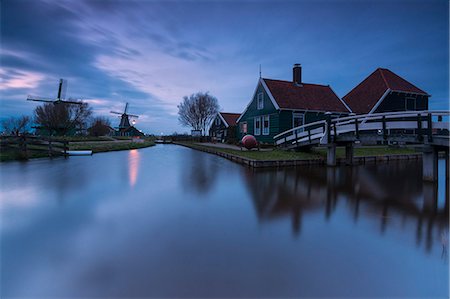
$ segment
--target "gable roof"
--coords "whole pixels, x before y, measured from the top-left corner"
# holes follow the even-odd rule
[[[268,79],[263,79],[270,92],[280,109],[307,110],[337,112],[350,112],[346,105],[334,92],[329,85],[323,85],[303,83],[300,85],[295,84],[291,81],[287,81]]]
[[[237,120],[241,114],[239,113],[233,113],[219,112],[219,116],[220,115],[222,120],[226,124],[227,128],[229,126],[234,126],[237,124]]]
[[[391,91],[407,93],[412,93],[421,95],[430,96],[425,92],[388,69],[382,68],[378,68],[342,98],[352,110],[354,113],[366,114],[372,111],[379,101],[382,100],[387,92]]]

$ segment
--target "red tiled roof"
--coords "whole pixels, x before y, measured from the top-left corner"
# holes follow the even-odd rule
[[[220,113],[223,118],[227,123],[230,126],[235,126],[237,124],[236,121],[239,117],[242,114],[236,113],[230,113],[220,112]]]
[[[345,106],[329,86],[304,83],[301,85],[296,85],[290,81],[286,81],[267,79],[263,79],[275,100],[281,109],[288,109],[311,110],[319,111],[342,112],[349,112]]]
[[[378,68],[354,88],[346,95],[342,98],[354,113],[361,114],[369,113],[388,88],[394,91],[409,93],[414,93],[428,95],[427,93],[412,84],[389,70],[382,68]]]

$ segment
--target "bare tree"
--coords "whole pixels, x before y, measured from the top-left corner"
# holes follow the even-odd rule
[[[217,98],[206,93],[198,92],[198,93],[183,97],[183,101],[177,106],[179,111],[178,110],[179,119],[180,123],[185,126],[188,126],[195,130],[200,130],[204,136],[205,135],[208,127],[220,109]]]
[[[92,113],[92,110],[87,103],[84,102],[80,104],[69,104],[55,103],[57,104],[49,103],[35,108],[35,122],[44,129],[49,131],[49,134],[54,135],[65,135],[71,132],[85,128],[88,120]]]
[[[106,117],[95,117],[92,122],[92,124],[88,131],[91,136],[103,136],[107,135],[110,131],[111,124],[110,120]]]
[[[5,133],[9,135],[19,136],[19,135],[28,133],[30,126],[31,120],[29,116],[22,116],[18,117],[12,117],[2,120],[1,124]]]

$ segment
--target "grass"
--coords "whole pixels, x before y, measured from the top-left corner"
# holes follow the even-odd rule
[[[149,147],[155,145],[154,141],[150,140],[145,140],[142,142],[128,142],[106,141],[101,142],[97,139],[84,142],[77,138],[75,143],[69,143],[69,150],[91,150],[95,153],[113,151],[128,150]],[[26,155],[18,149],[10,148],[0,150],[0,162],[38,158],[48,157],[48,148],[45,146],[33,145],[29,145],[27,149],[27,155]],[[54,152],[52,156],[61,156],[63,153]],[[69,138],[73,141],[75,139]]]
[[[190,142],[178,142],[181,144],[197,149],[204,149],[213,150],[219,152],[231,154],[249,159],[258,160],[298,160],[313,159],[326,158],[326,148],[316,148],[308,152],[294,151],[287,151],[279,149],[275,149],[268,151],[262,151],[253,150],[249,151],[245,150],[237,150],[222,148],[212,147],[204,145],[201,145]],[[354,156],[379,156],[401,154],[412,154],[416,153],[414,149],[410,148],[400,148],[384,146],[367,146],[354,149]],[[345,148],[339,146],[336,153],[338,158],[345,158]]]
[[[258,160],[288,160],[311,159],[315,159],[323,157],[321,153],[313,152],[302,152],[286,151],[278,149],[260,151],[254,150],[238,150],[223,148],[213,147],[202,145],[197,144],[190,142],[177,142],[179,143],[195,149],[204,149],[213,150],[219,152],[226,153],[238,156],[249,159]]]
[[[135,149],[149,147],[156,144],[152,141],[145,141],[143,142],[88,142],[72,144],[69,144],[69,150],[91,150],[95,153],[102,152],[115,151]]]

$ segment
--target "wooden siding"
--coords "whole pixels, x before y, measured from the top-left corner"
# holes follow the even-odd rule
[[[268,95],[265,91],[261,83],[258,83],[257,90],[248,108],[239,121],[239,125],[244,122],[247,122],[247,134],[250,134],[256,137],[259,142],[269,143],[273,143],[273,138],[279,131],[279,112],[272,103]],[[263,115],[269,115],[269,135],[263,135],[261,127],[261,135],[254,135],[254,121],[255,117],[265,116]],[[264,105],[263,109],[257,109],[257,98],[259,93],[263,92],[263,101]],[[245,134],[241,133],[238,127],[238,136],[240,140]]]
[[[283,110],[277,110],[271,101],[268,95],[265,91],[262,85],[258,83],[257,91],[248,108],[242,116],[237,129],[237,136],[240,141],[245,134],[240,133],[240,124],[247,121],[247,134],[253,135],[259,142],[266,143],[274,143],[273,137],[280,133],[293,128],[293,119],[292,117],[294,112],[299,113],[305,113],[304,124],[309,123],[325,119],[325,112],[320,112]],[[261,135],[254,135],[254,121],[255,117],[259,117],[269,115],[269,135],[262,135],[262,123],[261,126]],[[257,97],[260,92],[263,92],[264,102],[264,109],[257,109]]]
[[[225,125],[222,120],[221,120],[219,115],[217,115],[214,119],[210,127],[209,132],[209,136],[214,137],[215,137],[219,136],[223,138],[224,133],[227,129]],[[218,119],[220,122],[219,126],[218,124],[217,126],[216,122]]]
[[[416,98],[416,110],[428,110],[428,97],[421,95],[409,95],[402,93],[393,92],[386,97],[380,104],[375,111],[375,113],[389,112],[404,111],[406,110],[405,105],[405,98]]]

